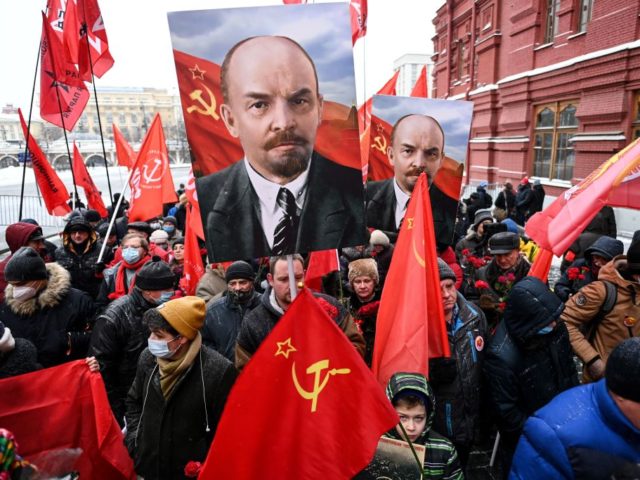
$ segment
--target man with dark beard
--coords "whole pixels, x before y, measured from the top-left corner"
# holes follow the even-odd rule
[[[223,170],[197,180],[197,189],[205,227],[207,249],[210,262],[329,249],[363,243],[364,233],[361,171],[336,164],[313,151],[317,130],[321,122],[323,97],[319,93],[316,69],[310,57],[298,43],[286,37],[262,36],[245,39],[230,49],[221,65],[221,86],[224,102],[220,108],[221,116],[230,134],[239,139],[245,154],[244,159]]]
[[[439,245],[443,246],[452,244],[457,201],[448,197],[432,182],[445,158],[444,148],[445,138],[444,132],[438,121],[428,115],[408,114],[397,120],[391,132],[391,144],[387,152],[389,160],[394,170],[394,178],[368,183],[366,191],[366,227],[381,230],[395,243],[401,222],[404,217],[411,195],[421,173],[426,172],[433,214],[436,239]]]

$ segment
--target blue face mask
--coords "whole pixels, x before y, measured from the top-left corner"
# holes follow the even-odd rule
[[[162,228],[165,232],[169,233],[173,233],[175,229],[175,227],[173,226],[163,226]]]
[[[550,333],[553,331],[553,327],[551,326],[547,326],[545,327],[544,327],[537,332],[538,335],[545,335]]]
[[[156,304],[159,305],[163,304],[170,300],[174,293],[173,291],[168,291],[166,292],[162,292],[161,296],[157,299],[156,300]]]
[[[140,259],[140,254],[137,248],[129,247],[127,247],[123,249],[122,253],[122,257],[125,262],[129,264],[137,263]]]
[[[160,340],[156,340],[149,338],[148,341],[148,347],[150,352],[156,357],[165,359],[169,358],[175,354],[175,351],[171,351],[168,345],[169,341]],[[172,341],[180,337],[175,337]]]

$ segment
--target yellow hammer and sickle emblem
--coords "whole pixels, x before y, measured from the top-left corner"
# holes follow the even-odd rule
[[[412,239],[412,243],[414,255],[415,256],[417,261],[422,268],[425,268],[426,264],[425,260],[419,253],[415,243],[415,239]]]
[[[216,100],[214,95],[209,88],[204,85],[202,85],[208,94],[209,95],[210,103],[207,103],[202,97],[202,90],[198,89],[192,91],[189,95],[192,100],[199,102],[202,108],[196,105],[189,106],[186,111],[190,114],[195,111],[203,115],[211,116],[215,120],[219,120],[219,116],[216,112],[217,105]]]
[[[292,376],[295,387],[300,396],[305,399],[312,401],[311,410],[312,413],[316,412],[318,397],[327,385],[330,376],[341,374],[349,374],[351,370],[347,368],[339,369],[332,369],[327,371],[321,381],[321,375],[323,370],[328,369],[329,365],[329,359],[323,359],[309,366],[306,371],[307,374],[314,374],[314,386],[311,392],[304,390],[299,383],[296,375],[295,362],[292,365]]]
[[[374,149],[378,150],[384,154],[386,154],[387,148],[387,142],[385,137],[381,136],[376,136],[372,145],[371,148]]]

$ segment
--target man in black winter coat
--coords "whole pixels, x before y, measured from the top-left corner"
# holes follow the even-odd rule
[[[236,261],[229,266],[224,277],[227,283],[227,290],[225,295],[208,305],[206,314],[205,323],[202,332],[203,343],[234,363],[235,357],[235,346],[244,316],[260,303],[260,295],[255,291],[254,284],[255,274],[251,265],[243,261]]]
[[[89,344],[90,330],[94,312],[94,306],[91,299],[86,293],[71,287],[69,272],[56,263],[45,263],[37,252],[29,247],[23,247],[12,256],[5,269],[5,277],[9,284],[5,291],[5,300],[0,306],[0,317],[5,325],[10,328],[15,338],[25,338],[34,344],[38,352],[38,362],[44,367],[55,366],[70,360],[85,358]]]
[[[482,369],[484,361],[484,349],[488,334],[486,321],[482,310],[466,300],[455,288],[456,276],[454,272],[442,259],[438,259],[440,287],[451,354],[450,358],[432,358],[429,363],[430,381],[436,400],[436,411],[434,429],[451,440],[456,448],[462,466],[465,467],[472,447],[479,439],[480,426],[481,394],[483,387]]]
[[[97,234],[89,222],[79,215],[70,219],[63,231],[62,238],[62,245],[55,252],[55,261],[71,273],[71,286],[87,293],[95,300],[98,294],[102,280],[102,272],[97,265],[97,261],[101,247]]]
[[[127,429],[125,444],[134,462],[136,473],[146,480],[174,480],[185,479],[185,467],[189,461],[204,462],[228,396],[238,373],[232,363],[216,352],[202,345],[202,339],[199,331],[204,322],[206,303],[198,297],[188,296],[170,301],[145,313],[144,321],[151,333],[148,339],[148,348],[141,354],[135,379],[126,401],[126,415]]]
[[[14,339],[10,329],[0,322],[0,379],[6,378],[32,372],[41,368],[37,361],[37,352],[35,346],[28,340],[21,338]]]
[[[536,213],[542,211],[544,206],[544,199],[546,194],[544,188],[541,183],[537,178],[534,182],[532,189],[532,200],[530,204],[526,219],[528,219]]]
[[[161,261],[150,261],[142,267],[136,275],[134,288],[128,294],[113,301],[97,318],[91,341],[91,354],[98,360],[112,410],[118,422],[123,426],[126,396],[136,374],[136,368],[140,354],[147,346],[148,331],[142,322],[143,313],[167,301],[174,295],[174,275],[169,265]]]
[[[524,177],[521,181],[516,194],[516,222],[524,227],[525,221],[528,217],[528,213],[533,199],[533,194],[528,177]]]
[[[490,401],[497,419],[505,465],[504,471],[508,471],[517,442],[527,418],[537,410],[547,404],[555,395],[578,384],[578,378],[568,332],[565,325],[558,320],[565,306],[540,279],[529,276],[517,283],[511,290],[504,314],[504,319],[499,325],[486,353],[484,370],[487,378]]]

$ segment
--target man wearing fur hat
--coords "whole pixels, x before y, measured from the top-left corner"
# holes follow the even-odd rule
[[[566,302],[566,307],[561,318],[566,323],[570,336],[572,347],[576,354],[584,363],[583,380],[592,381],[600,379],[604,374],[609,353],[621,342],[627,338],[640,336],[640,238],[634,238],[626,255],[618,255],[599,270],[598,279],[582,288]],[[610,284],[615,292],[615,303],[612,309],[607,313],[602,310],[608,295],[606,281]]]
[[[204,462],[210,445],[212,441],[228,395],[238,373],[232,363],[216,352],[203,345],[200,331],[205,319],[205,302],[198,297],[188,296],[167,302],[154,309],[148,310],[144,315],[144,322],[151,333],[148,338],[148,348],[143,351],[139,359],[136,377],[126,400],[126,417],[127,429],[125,443],[134,462],[136,473],[147,480],[173,480],[185,478],[185,465],[191,461]]]
[[[63,231],[62,238],[62,245],[55,252],[55,261],[71,273],[71,285],[75,288],[86,292],[95,300],[99,292],[103,277],[102,272],[97,265],[97,261],[101,247],[97,234],[91,224],[81,216],[77,216],[70,219]]]
[[[56,263],[45,264],[38,252],[29,247],[23,247],[12,256],[5,269],[5,277],[9,284],[5,291],[5,300],[0,306],[0,317],[6,326],[10,328],[15,338],[25,338],[34,344],[38,352],[38,362],[44,367],[54,366],[70,360],[85,357],[88,348],[90,323],[94,313],[93,301],[86,293],[71,287],[70,275],[68,271]]]
[[[96,320],[96,324],[91,341],[91,353],[98,360],[112,410],[119,423],[123,425],[125,410],[125,399],[135,377],[138,360],[141,353],[147,345],[148,330],[142,323],[143,314],[148,310],[166,302],[174,295],[174,287],[175,277],[169,265],[156,258],[147,263],[140,269],[135,277],[134,284],[128,294],[117,299],[110,303]]]
[[[485,344],[487,340],[487,325],[483,311],[467,300],[455,288],[456,274],[443,259],[438,258],[438,266],[440,282],[440,288],[451,355],[447,358],[432,358],[429,363],[430,380],[436,399],[436,407],[434,429],[453,441],[464,469],[472,447],[480,438],[480,408],[483,379],[482,373]]]
[[[227,285],[227,290],[222,298],[217,299],[208,305],[204,327],[202,333],[204,344],[220,353],[228,359],[233,362],[235,358],[235,347],[237,339],[244,316],[260,303],[260,295],[256,292],[254,287],[255,273],[251,265],[243,261],[236,261],[231,264],[226,271],[225,278]]]
[[[352,261],[348,266],[348,275],[349,283],[352,292],[350,296],[345,299],[346,306],[363,336],[365,341],[365,361],[369,367],[371,365],[376,327],[376,322],[380,301],[379,276],[376,261],[371,258],[365,258]]]

